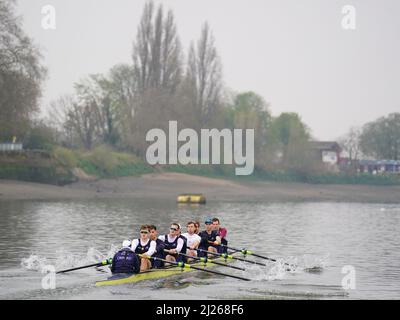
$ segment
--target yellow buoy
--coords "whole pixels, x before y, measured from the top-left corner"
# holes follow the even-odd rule
[[[177,201],[178,203],[197,204],[204,204],[206,203],[206,199],[204,195],[200,194],[182,194],[177,197]]]

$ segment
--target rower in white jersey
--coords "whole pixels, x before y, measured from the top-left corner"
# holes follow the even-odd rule
[[[141,263],[140,264],[140,272],[144,272],[151,268],[151,260],[146,257],[151,257],[156,251],[156,242],[150,239],[150,233],[148,225],[143,225],[140,229],[140,238],[132,241],[131,248],[136,254],[146,256],[140,258]]]
[[[201,237],[197,234],[195,233],[196,229],[196,225],[195,222],[191,221],[187,223],[187,232],[182,235],[187,239],[187,255],[194,257],[197,257],[197,249],[201,241]]]
[[[183,257],[179,255],[184,247],[184,241],[180,236],[180,227],[178,223],[172,223],[170,227],[170,231],[169,234],[165,235],[160,235],[158,238],[164,242],[165,246],[164,252],[166,260],[172,262],[181,261]],[[184,253],[186,252],[181,252]]]

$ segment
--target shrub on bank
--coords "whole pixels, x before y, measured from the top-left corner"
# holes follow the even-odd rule
[[[106,146],[99,146],[92,150],[92,151],[81,154],[79,161],[79,167],[84,170],[87,174],[99,177],[111,177],[134,176],[153,172],[153,168],[132,154],[117,152]]]
[[[53,153],[54,158],[67,168],[72,169],[78,166],[78,158],[76,154],[73,150],[64,148],[62,147],[58,147],[54,148]]]

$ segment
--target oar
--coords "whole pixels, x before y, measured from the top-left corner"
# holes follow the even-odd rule
[[[238,270],[245,271],[245,270],[246,269],[235,266],[230,265],[212,260],[205,257],[196,257],[181,253],[178,254],[184,256],[186,256],[185,257],[196,260],[206,263],[211,263],[217,265],[226,267]]]
[[[64,273],[77,270],[93,267],[98,267],[105,266],[111,264],[112,264],[112,258],[104,260],[103,261],[98,263],[84,266],[68,269],[56,272],[56,274]]]
[[[242,253],[244,255],[250,255],[263,259],[268,260],[273,262],[277,262],[277,260],[257,254],[253,253],[253,251],[245,249],[239,249],[235,248],[225,245],[220,245],[227,248],[228,249],[238,252]],[[286,265],[291,266],[293,266],[287,263],[284,263]]]
[[[180,262],[174,262],[155,257],[151,257],[144,255],[140,255],[138,256],[142,257],[156,261],[162,261],[162,262],[171,264],[181,268],[184,268],[197,270],[214,274],[233,278],[246,281],[251,281],[250,279],[232,275],[223,273],[222,272],[214,271],[199,267],[196,267],[186,263]]]
[[[233,255],[217,253],[201,249],[196,249],[198,250],[212,255],[219,256],[225,259],[231,259],[245,262],[262,266],[264,266],[266,265],[258,262],[257,262],[240,258],[236,257],[231,256]]]
[[[275,262],[277,262],[277,260],[267,257],[259,255],[260,254],[255,254],[253,251],[245,249],[239,249],[235,248],[222,244],[220,244],[220,246],[225,247],[233,251],[242,253],[244,255],[250,255],[263,259]],[[211,241],[208,242],[212,243]]]

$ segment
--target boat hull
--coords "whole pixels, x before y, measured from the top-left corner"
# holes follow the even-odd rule
[[[105,280],[96,282],[96,286],[109,286],[125,284],[141,282],[140,281],[161,279],[169,277],[178,275],[189,272],[197,271],[199,270],[189,268],[171,267],[170,268],[160,269],[152,269],[146,272],[132,275],[122,276],[113,276]],[[191,267],[192,266],[209,269],[217,267],[218,265],[209,262],[205,264],[206,263],[201,262],[191,263]],[[216,261],[225,263],[229,263],[229,259],[228,262],[221,258],[218,258],[214,260]]]

